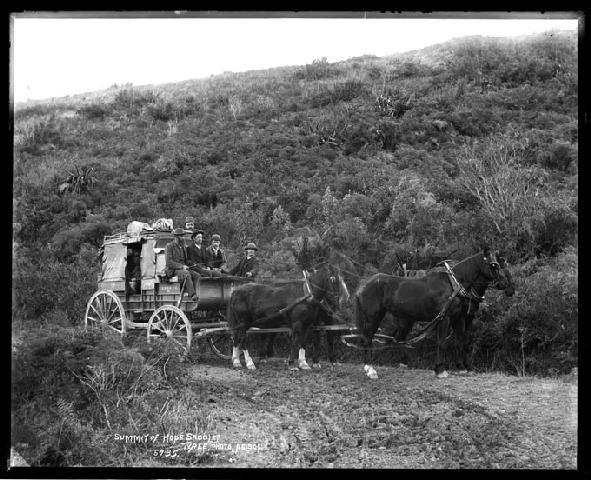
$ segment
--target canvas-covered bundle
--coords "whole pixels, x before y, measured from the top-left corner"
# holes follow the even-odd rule
[[[151,224],[143,222],[135,221],[130,222],[127,226],[127,233],[131,235],[139,236],[142,231],[172,231],[173,227],[173,219],[165,218],[160,218]]]
[[[152,228],[155,230],[168,231],[172,231],[173,227],[173,219],[161,218],[160,218],[152,224]]]

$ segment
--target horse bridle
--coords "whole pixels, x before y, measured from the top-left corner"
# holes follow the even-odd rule
[[[474,290],[473,284],[470,284],[467,288],[462,285],[457,279],[452,269],[448,264],[447,261],[443,261],[444,265],[449,276],[452,284],[452,289],[458,290],[458,295],[462,297],[478,303],[482,302],[484,300],[484,296],[478,295]],[[490,281],[485,284],[494,288],[498,286],[499,278],[497,273],[497,278]],[[494,270],[501,267],[497,262],[489,262],[490,267]]]
[[[333,316],[338,317],[338,315],[334,309],[330,306],[326,300],[326,297],[321,300],[316,299],[313,294],[311,287],[311,283],[309,280],[309,272],[306,268],[304,271],[304,276],[307,288],[309,292],[309,299],[315,301],[329,314]],[[312,268],[312,272],[316,271],[318,267],[324,265],[328,263],[327,261],[323,261],[318,263],[311,267]],[[329,282],[336,282],[338,278],[333,275],[329,275]],[[322,288],[326,291],[326,289],[316,284],[312,284],[317,287]]]

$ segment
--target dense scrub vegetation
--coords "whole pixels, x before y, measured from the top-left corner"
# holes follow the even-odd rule
[[[297,274],[291,247],[302,234],[317,235],[352,258],[366,274],[378,271],[392,272],[394,253],[413,252],[417,268],[427,268],[436,256],[464,258],[486,242],[501,250],[512,264],[518,292],[513,300],[491,295],[489,308],[482,308],[477,324],[475,360],[481,368],[500,368],[519,373],[564,372],[577,363],[578,96],[576,35],[554,32],[518,40],[469,37],[397,57],[360,57],[332,64],[323,59],[304,66],[224,75],[156,87],[114,86],[107,91],[21,105],[15,109],[13,317],[18,322],[80,324],[84,305],[96,286],[96,252],[104,234],[124,230],[131,220],[151,222],[161,217],[173,218],[178,226],[190,215],[207,234],[220,233],[233,266],[245,241],[257,241],[264,276],[287,277]],[[68,178],[91,170],[93,179],[73,178],[78,188],[60,188]]]

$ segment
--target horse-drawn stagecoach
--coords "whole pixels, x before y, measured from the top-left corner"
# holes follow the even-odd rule
[[[85,325],[102,325],[125,334],[132,329],[146,329],[148,342],[162,340],[178,346],[188,353],[193,337],[205,338],[216,355],[233,361],[234,366],[241,366],[237,356],[242,349],[248,368],[255,368],[246,348],[246,333],[291,333],[292,339],[291,360],[298,341],[301,351],[311,330],[327,330],[333,336],[341,331],[345,345],[364,350],[366,371],[371,378],[376,378],[371,362],[372,343],[376,341],[390,345],[413,345],[441,325],[444,318],[451,316],[447,331],[464,337],[488,285],[503,290],[510,296],[515,289],[507,268],[500,268],[496,258],[488,250],[465,259],[452,267],[445,264],[445,270],[431,273],[422,279],[409,279],[379,273],[366,280],[353,296],[355,325],[342,321],[343,292],[350,298],[344,277],[354,268],[348,258],[349,267],[336,265],[345,258],[341,254],[333,255],[316,264],[310,271],[304,270],[304,279],[271,282],[272,287],[252,283],[251,279],[231,276],[201,277],[195,286],[198,299],[193,300],[184,294],[184,287],[176,277],[168,278],[165,273],[165,246],[175,238],[171,231],[143,230],[137,233],[122,233],[105,237],[100,252],[101,270],[98,281],[99,290],[93,294],[86,307]],[[398,333],[386,336],[379,327],[387,312],[399,319]],[[415,320],[429,323],[416,338],[406,341],[406,337]],[[268,328],[267,318],[288,320],[275,328]],[[320,315],[329,319],[323,326],[315,322]]]

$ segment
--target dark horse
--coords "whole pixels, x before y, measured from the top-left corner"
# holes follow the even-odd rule
[[[452,268],[453,274],[445,272],[432,272],[421,278],[405,278],[379,273],[372,276],[360,286],[354,297],[354,313],[357,327],[362,336],[364,351],[364,369],[369,378],[377,378],[377,374],[372,365],[372,347],[373,338],[384,317],[388,312],[402,326],[396,336],[401,339],[406,337],[415,322],[431,322],[442,312],[450,319],[453,326],[457,317],[466,313],[469,303],[462,303],[462,295],[469,299],[470,291],[477,288],[483,293],[490,284],[499,284],[507,281],[499,274],[500,266],[494,254],[485,248],[484,252],[476,254],[461,261]],[[508,284],[503,284],[500,289],[508,288]]]
[[[338,310],[334,310],[327,302],[323,303],[325,309],[316,320],[315,326],[329,326],[338,323],[352,323],[351,302],[351,296],[357,289],[360,279],[360,275],[353,261],[345,255],[335,250],[331,250],[327,261],[331,268],[334,276],[339,285],[339,299]],[[326,347],[328,360],[332,365],[336,365],[335,344],[341,334],[339,331],[327,329],[323,331],[313,331],[312,336],[312,368],[320,368],[320,356],[321,346],[324,340]],[[273,347],[276,334],[270,333],[265,335],[260,355],[262,363],[273,356]],[[296,292],[302,292],[302,280],[288,282],[294,287]]]
[[[459,371],[466,371],[471,369],[470,348],[472,341],[472,326],[475,315],[484,299],[486,289],[490,287],[502,290],[507,297],[511,297],[515,292],[515,285],[505,259],[497,256],[500,268],[499,280],[490,284],[484,281],[476,281],[468,292],[470,296],[457,298],[458,305],[455,312],[449,315],[438,325],[437,334],[438,339],[445,339],[443,343],[444,350],[448,350],[448,340],[454,342],[451,349],[455,366]],[[435,373],[440,377],[446,376],[443,364],[438,357]]]
[[[272,327],[290,327],[292,332],[289,364],[293,364],[296,349],[299,348],[298,367],[302,369],[309,369],[305,356],[305,349],[311,339],[312,327],[322,321],[338,306],[339,285],[332,268],[327,262],[321,262],[307,277],[310,295],[296,295],[291,285],[281,286],[273,286],[255,283],[245,284],[235,289],[228,304],[227,317],[233,340],[233,367],[241,367],[239,355],[243,351],[247,368],[256,369],[254,363],[248,352],[247,337],[247,329],[253,327],[257,328]]]

